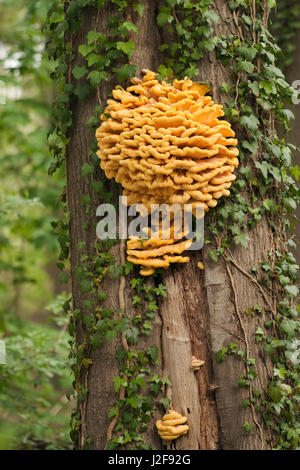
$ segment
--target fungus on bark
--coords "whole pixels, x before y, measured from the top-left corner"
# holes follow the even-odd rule
[[[195,356],[193,354],[192,358],[191,365],[192,370],[195,371],[199,370],[201,367],[201,366],[205,364],[205,361],[199,359]]]
[[[113,178],[123,186],[123,195],[127,196],[128,205],[144,205],[149,215],[153,210],[153,205],[162,204],[177,204],[182,208],[188,203],[195,216],[197,206],[207,211],[216,206],[219,198],[230,195],[229,188],[236,177],[233,173],[238,164],[237,140],[229,122],[220,119],[224,114],[222,106],[214,103],[211,97],[206,95],[209,90],[206,86],[196,83],[189,79],[175,80],[171,83],[159,80],[153,72],[145,69],[143,79],[132,78],[132,85],[125,90],[118,85],[113,91],[113,99],[109,99],[104,113],[101,117],[102,123],[96,132],[99,148],[98,155],[101,161],[100,165],[108,179]],[[180,255],[191,245],[192,240],[183,240],[187,234],[177,228],[174,218],[171,224],[171,235],[169,240],[163,239],[161,226],[154,235],[150,231],[149,240],[130,239],[127,248],[128,260],[142,267],[141,274],[146,275],[152,274],[157,267],[167,268],[172,262],[189,262],[189,257]]]

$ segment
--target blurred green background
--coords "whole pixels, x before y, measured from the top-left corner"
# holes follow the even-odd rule
[[[52,65],[48,62],[44,51],[46,38],[41,32],[41,26],[53,0],[13,0],[1,0],[0,6],[0,151],[0,338],[6,345],[6,365],[0,365],[0,449],[70,449],[69,422],[72,405],[65,396],[71,389],[72,376],[68,357],[67,317],[62,306],[70,297],[69,286],[59,284],[59,272],[56,266],[58,255],[58,244],[50,223],[60,216],[59,195],[63,191],[64,179],[62,170],[49,178],[48,171],[51,157],[47,146],[47,135],[51,105],[55,92],[54,86],[49,77]]]

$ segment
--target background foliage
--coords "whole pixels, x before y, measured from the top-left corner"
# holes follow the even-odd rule
[[[49,77],[50,65],[44,53],[44,38],[41,32],[41,27],[52,0],[34,1],[0,1],[0,80],[5,83],[6,103],[0,105],[0,174],[1,182],[0,205],[0,338],[5,340],[7,352],[7,365],[0,365],[0,449],[15,448],[65,448],[70,446],[68,434],[69,404],[65,396],[71,384],[66,328],[66,317],[63,313],[63,306],[69,294],[62,293],[57,278],[56,262],[58,251],[57,242],[50,223],[59,214],[58,196],[62,190],[64,182],[61,173],[57,172],[53,178],[48,177],[49,157],[46,135],[49,127],[50,106],[55,90]]]

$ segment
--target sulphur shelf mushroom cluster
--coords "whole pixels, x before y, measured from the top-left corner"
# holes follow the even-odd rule
[[[187,418],[182,416],[181,414],[171,409],[168,413],[163,416],[162,420],[157,420],[156,425],[159,436],[164,440],[172,440],[176,439],[182,435],[186,435],[189,429],[187,423]]]
[[[127,196],[128,205],[143,204],[150,215],[152,204],[178,204],[182,207],[188,203],[195,215],[197,207],[202,207],[206,211],[216,206],[218,198],[230,195],[229,188],[236,177],[233,173],[238,164],[237,140],[229,122],[220,119],[224,114],[221,105],[215,104],[210,96],[205,96],[209,89],[205,86],[187,79],[181,80],[175,79],[172,84],[158,80],[152,71],[144,71],[143,79],[133,78],[132,83],[126,90],[120,87],[113,90],[113,99],[109,99],[104,113],[101,117],[102,123],[96,132],[99,148],[98,155],[101,161],[100,165],[109,179],[113,178],[124,187],[123,195]],[[186,233],[176,227],[172,227],[170,239],[164,240],[160,228],[154,237],[150,232],[147,242],[140,243],[141,239],[131,239],[128,243],[128,260],[142,267],[141,274],[148,275],[153,273],[156,267],[167,268],[172,262],[187,262],[190,258],[181,255],[191,244],[192,240],[184,240]]]

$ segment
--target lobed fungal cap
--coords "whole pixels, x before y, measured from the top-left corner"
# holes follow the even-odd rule
[[[187,423],[187,418],[182,416],[181,414],[171,409],[168,413],[163,416],[162,420],[157,420],[156,425],[159,436],[164,440],[172,440],[176,439],[182,435],[186,435],[189,429]]]

